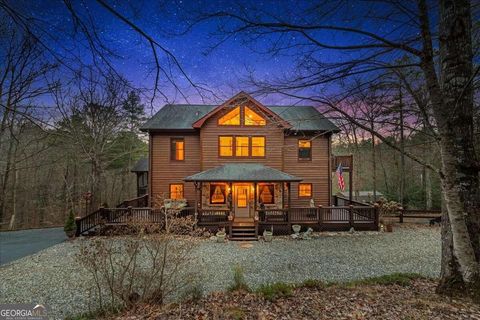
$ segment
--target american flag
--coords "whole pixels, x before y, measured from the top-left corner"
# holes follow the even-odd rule
[[[343,174],[343,168],[341,163],[340,163],[336,171],[337,176],[338,180],[338,185],[341,191],[345,191],[345,184]]]

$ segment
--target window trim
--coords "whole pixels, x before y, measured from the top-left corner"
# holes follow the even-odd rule
[[[267,152],[267,137],[264,135],[219,135],[217,141],[217,156],[220,158],[230,159],[233,158],[246,159],[244,158],[262,159],[266,158]],[[239,137],[247,137],[248,139],[248,156],[238,156],[236,153],[236,138]],[[232,139],[232,156],[225,156],[221,155],[220,150],[220,138],[222,137],[231,137]],[[259,137],[264,138],[264,155],[262,156],[253,156],[252,153],[252,138],[254,138],[255,137]]]
[[[310,139],[298,139],[297,142],[297,157],[298,161],[312,161],[312,152],[313,154],[312,140]],[[306,148],[300,148],[299,144],[300,142],[301,141],[309,141],[310,143],[310,148],[309,157],[307,158],[300,157],[300,149],[308,149]]]
[[[172,191],[171,187],[174,185],[181,185],[182,187],[182,198],[178,198],[181,199],[185,199],[185,187],[184,183],[170,183],[169,186],[169,199],[172,199]],[[178,199],[173,199],[176,200]]]
[[[267,150],[266,145],[267,147],[267,140],[266,136],[262,135],[252,135],[254,136],[250,136],[250,157],[253,158],[259,159],[266,158]],[[264,151],[264,155],[262,156],[253,156],[253,149],[252,138],[264,138],[264,145],[263,147]]]
[[[235,157],[235,137],[231,135],[219,135],[218,138],[217,142],[218,152],[218,157],[221,158],[231,158]],[[232,138],[232,147],[231,145],[232,151],[232,155],[230,156],[221,155],[221,146],[220,142],[221,138],[226,138],[224,137],[231,138]]]
[[[302,198],[307,199],[313,198],[313,184],[311,183],[298,183],[297,191],[298,193],[298,198]],[[304,196],[300,195],[300,186],[303,185],[310,185],[310,195],[308,196]]]
[[[170,161],[175,162],[181,162],[185,161],[185,149],[186,151],[185,137],[170,137]],[[176,159],[176,145],[175,148],[175,152],[173,152],[173,142],[176,141],[181,141],[179,140],[183,141],[183,159]]]

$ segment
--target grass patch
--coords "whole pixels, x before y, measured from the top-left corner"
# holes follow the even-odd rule
[[[281,282],[277,282],[277,283],[262,285],[256,289],[256,293],[262,296],[267,300],[272,301],[274,301],[279,298],[284,297],[288,297],[292,295],[294,286],[293,285]]]
[[[409,286],[412,280],[419,279],[425,279],[425,277],[421,275],[414,273],[394,273],[392,274],[386,275],[358,280],[356,280],[349,282],[343,284],[346,286],[351,287],[361,285],[392,285]]]
[[[325,288],[329,286],[331,284],[321,281],[322,280],[310,279],[305,279],[299,286],[299,287],[312,288]]]
[[[124,309],[119,307],[118,308],[114,308],[100,309],[72,316],[68,316],[64,319],[69,320],[92,320],[100,318],[110,317],[113,315],[117,315],[121,313]]]
[[[242,290],[245,291],[250,292],[250,289],[247,284],[244,277],[244,271],[242,267],[238,266],[236,266],[233,271],[234,274],[233,279],[233,283],[229,286],[229,291],[238,291]]]

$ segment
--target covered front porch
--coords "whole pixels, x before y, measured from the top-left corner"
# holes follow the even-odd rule
[[[231,221],[236,225],[253,225],[265,215],[266,210],[283,210],[290,208],[291,198],[291,182],[297,182],[303,180],[286,173],[260,164],[250,164],[228,164],[210,169],[185,178],[185,182],[194,182],[196,193],[194,209],[199,225],[225,221]]]

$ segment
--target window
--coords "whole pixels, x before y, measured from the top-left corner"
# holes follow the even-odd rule
[[[311,160],[311,140],[298,140],[298,158],[301,160]]]
[[[185,143],[184,142],[184,138],[172,138],[171,141],[171,160],[182,161],[184,160],[184,151],[185,153],[184,147]]]
[[[252,157],[264,157],[265,155],[265,137],[260,137],[256,136],[258,137],[252,137],[251,140]]]
[[[236,151],[235,152],[237,157],[248,157],[249,155],[249,137],[247,136],[237,136],[235,140],[236,145],[235,147]]]
[[[182,184],[170,184],[170,199],[184,199],[184,185]]]
[[[218,120],[218,124],[221,125],[240,125],[240,107],[235,107],[234,109],[223,116]]]
[[[223,157],[229,157],[233,156],[233,137],[231,136],[219,136],[219,155]]]
[[[258,185],[258,199],[265,204],[273,204],[275,203],[274,190],[274,184],[271,184],[261,183],[259,184]]]
[[[227,197],[226,188],[226,184],[211,183],[210,186],[210,204],[226,204]]]
[[[263,126],[266,125],[266,120],[261,116],[248,107],[246,105],[244,108],[244,124],[247,126],[255,125],[259,126]]]
[[[310,183],[299,183],[298,188],[298,193],[299,197],[312,197],[312,184]]]

